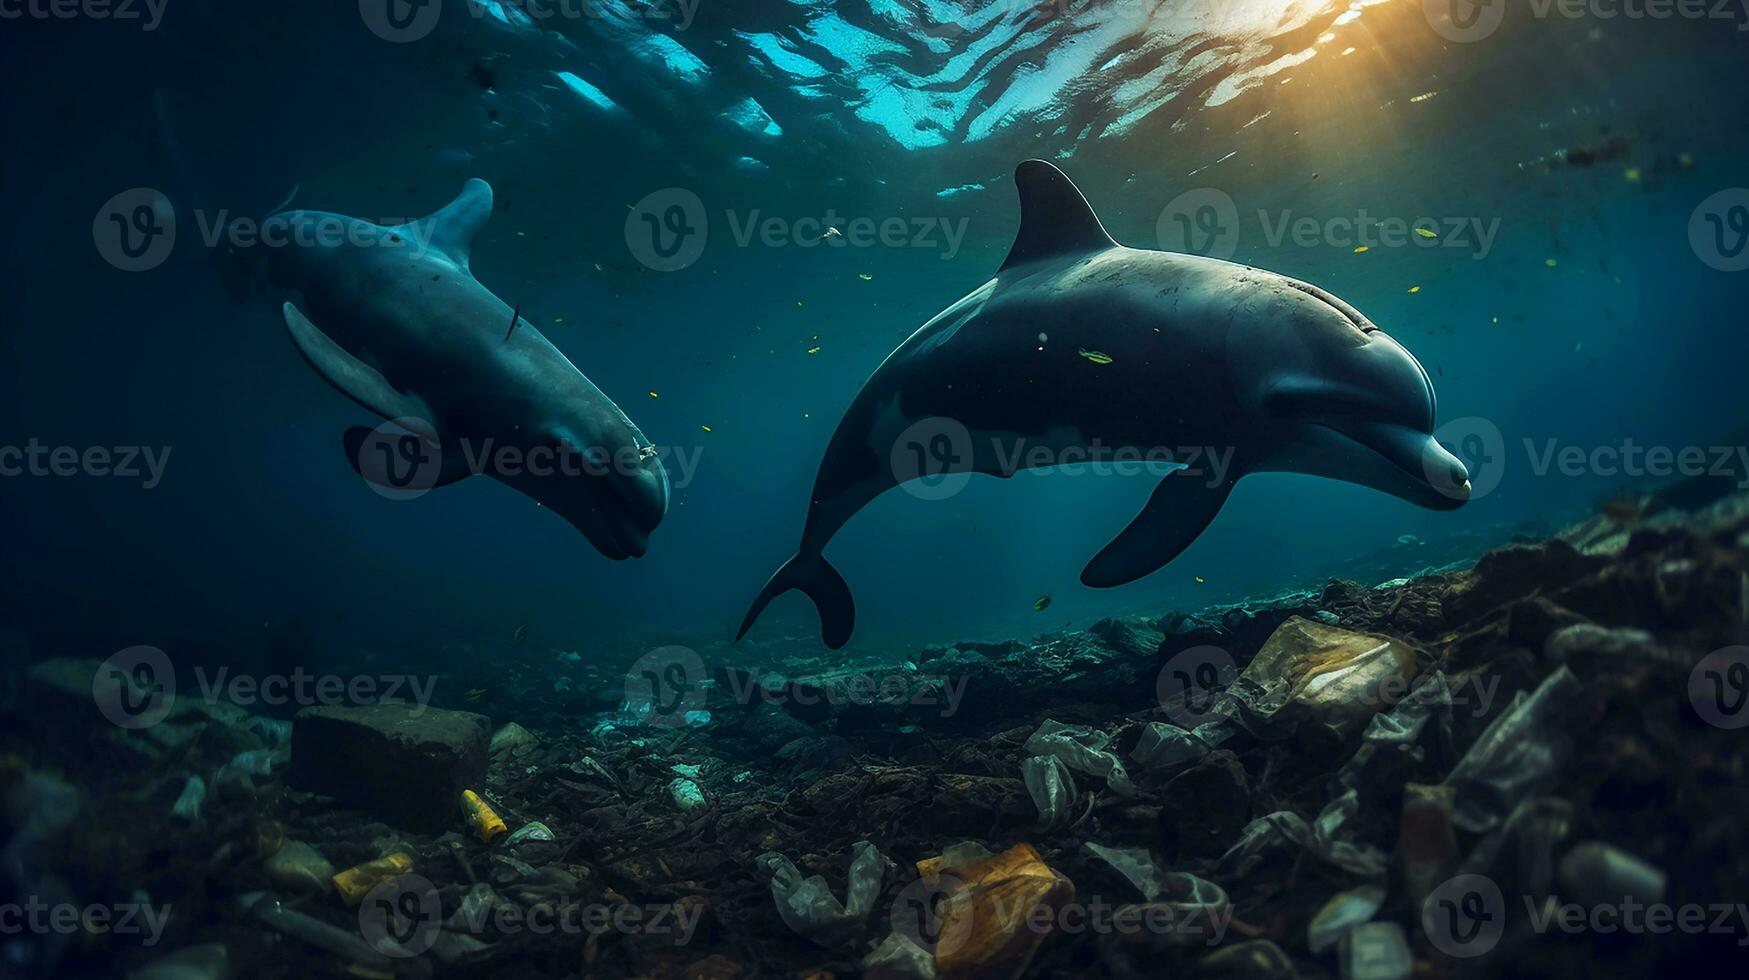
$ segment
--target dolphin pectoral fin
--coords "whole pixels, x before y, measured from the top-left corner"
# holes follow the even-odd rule
[[[461,447],[454,445],[439,446],[424,440],[408,449],[390,441],[380,430],[361,427],[348,428],[343,435],[343,447],[348,461],[363,480],[376,486],[404,492],[434,489],[459,482],[474,474]],[[416,439],[420,437],[409,434],[405,438]]]
[[[387,419],[413,419],[429,427],[431,413],[422,400],[398,391],[378,372],[343,349],[305,317],[292,303],[288,302],[281,309],[289,332],[301,355],[320,376],[338,390],[365,408]]]
[[[1021,225],[1015,241],[1002,270],[1038,260],[1078,252],[1091,252],[1111,248],[1116,245],[1081,192],[1060,169],[1043,160],[1028,160],[1020,164],[1014,175],[1021,202]]]
[[[1231,488],[1230,482],[1211,487],[1203,480],[1179,471],[1163,479],[1140,514],[1086,566],[1081,576],[1083,584],[1096,588],[1117,587],[1137,580],[1159,569],[1183,552],[1208,526],[1228,498]]]
[[[834,650],[842,648],[848,641],[854,627],[855,613],[854,601],[847,584],[840,574],[823,556],[798,554],[784,565],[773,575],[750,608],[736,636],[737,642],[747,634],[772,599],[791,590],[800,590],[813,601],[822,620],[822,639],[827,647]]]

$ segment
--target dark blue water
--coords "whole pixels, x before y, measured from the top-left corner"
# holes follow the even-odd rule
[[[860,648],[1029,634],[1121,611],[1181,608],[1312,584],[1362,555],[1386,551],[1405,575],[1423,564],[1398,539],[1495,541],[1585,514],[1636,476],[1599,470],[1540,473],[1528,448],[1741,445],[1744,273],[1718,272],[1691,243],[1690,220],[1704,200],[1747,182],[1742,22],[1538,17],[1517,6],[1491,38],[1451,43],[1407,0],[1347,8],[1258,3],[1149,10],[1135,3],[981,8],[951,29],[916,26],[917,4],[702,4],[687,25],[613,12],[526,22],[449,5],[431,35],[403,44],[376,37],[349,3],[242,11],[232,4],[172,2],[155,31],[115,21],[6,21],[5,323],[0,335],[0,443],[169,449],[163,480],[45,476],[0,479],[7,519],[6,621],[47,651],[85,652],[143,642],[255,654],[281,649],[496,655],[523,624],[533,645],[619,661],[662,639],[724,640],[771,569],[793,552],[821,450],[863,380],[917,325],[994,274],[1018,224],[1012,167],[1029,156],[1054,160],[1078,182],[1120,242],[1157,248],[1162,209],[1185,191],[1215,187],[1234,202],[1241,230],[1232,258],[1315,282],[1348,300],[1414,351],[1435,378],[1442,421],[1480,416],[1497,428],[1498,487],[1455,513],[1429,512],[1363,488],[1292,476],[1253,476],[1191,550],[1153,577],[1109,593],[1080,587],[1079,569],[1140,508],[1155,480],[1058,474],[976,481],[946,502],[890,493],[855,518],[828,552],[858,596]],[[227,296],[190,214],[263,215],[295,187],[297,206],[382,218],[431,213],[475,175],[495,184],[499,206],[472,256],[477,277],[536,323],[657,442],[690,461],[647,558],[611,564],[565,523],[495,482],[477,480],[401,503],[372,494],[344,461],[339,433],[375,421],[323,384],[292,350],[273,303]],[[145,273],[118,272],[93,247],[92,216],[118,191],[155,188],[178,206],[182,238],[168,262]],[[792,224],[829,214],[963,228],[964,242],[840,248],[737,244],[733,224],[774,216]],[[625,240],[628,207],[672,186],[696,193],[713,221],[703,256],[679,273],[644,269]],[[1366,214],[1492,229],[1488,248],[1377,243],[1361,254],[1342,232],[1270,241],[1283,219],[1353,219]],[[778,601],[753,638],[813,644],[814,613],[795,595]]]

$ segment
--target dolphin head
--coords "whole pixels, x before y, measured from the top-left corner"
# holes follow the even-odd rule
[[[670,480],[656,448],[614,404],[603,396],[599,402],[585,406],[544,427],[529,450],[529,463],[520,473],[500,478],[554,511],[578,529],[603,555],[614,560],[642,557],[647,552],[649,536],[665,517],[670,495]],[[551,466],[538,465],[540,458],[557,461]]]
[[[1351,306],[1316,286],[1279,276],[1267,276],[1262,298],[1255,294],[1244,315],[1235,317],[1227,343],[1240,399],[1278,448],[1267,468],[1309,473],[1369,486],[1433,510],[1453,510],[1467,502],[1471,491],[1467,467],[1434,439],[1436,399],[1429,376],[1413,355]]]

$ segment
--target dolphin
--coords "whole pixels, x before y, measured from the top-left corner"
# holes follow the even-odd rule
[[[856,618],[850,589],[822,552],[844,523],[881,493],[912,480],[967,478],[973,473],[1002,477],[1067,460],[1156,458],[1163,447],[1205,446],[1232,450],[1232,459],[1217,481],[1195,467],[1170,467],[1141,513],[1085,567],[1080,580],[1089,587],[1116,587],[1155,572],[1181,553],[1208,527],[1241,477],[1256,472],[1291,470],[1369,486],[1435,510],[1456,509],[1470,497],[1469,473],[1434,437],[1435,396],[1429,375],[1409,352],[1347,303],[1311,284],[1247,266],[1192,255],[1128,248],[1114,242],[1074,183],[1047,161],[1022,162],[1014,175],[1022,209],[1018,239],[995,277],[941,312],[901,344],[865,383],[831,437],[815,481],[798,552],[774,574],[753,602],[736,638],[744,637],[773,598],[794,588],[808,594],[821,616],[823,641],[834,650],[848,642]]]
[[[487,182],[473,178],[454,201],[433,215],[405,225],[386,226],[327,212],[301,210],[281,212],[263,222],[262,240],[272,245],[253,271],[271,287],[297,291],[303,305],[285,302],[281,311],[295,347],[314,370],[340,392],[393,425],[350,429],[342,438],[347,459],[366,481],[393,490],[425,490],[484,473],[518,490],[568,521],[610,560],[641,557],[667,509],[671,486],[656,449],[629,417],[529,322],[475,279],[469,268],[470,244],[492,215],[493,193]]]

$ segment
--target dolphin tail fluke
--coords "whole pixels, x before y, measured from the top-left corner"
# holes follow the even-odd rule
[[[855,614],[854,601],[847,583],[836,569],[820,554],[799,554],[786,563],[772,576],[749,610],[736,637],[737,641],[744,637],[773,598],[792,590],[800,590],[812,600],[821,618],[823,640],[828,649],[841,649],[848,641],[854,626]]]

